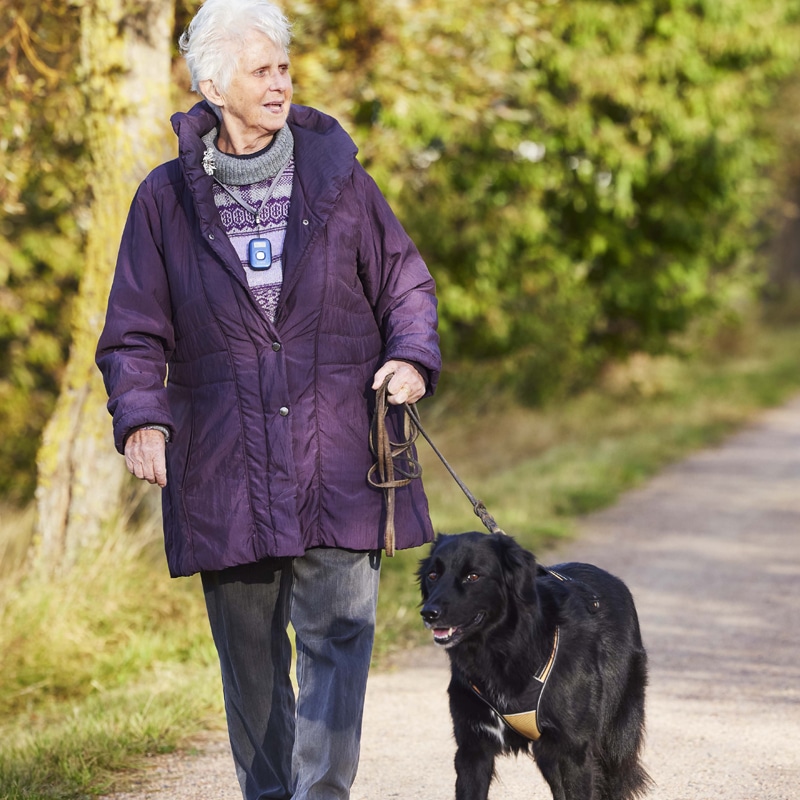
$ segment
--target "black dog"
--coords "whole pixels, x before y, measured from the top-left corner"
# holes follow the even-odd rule
[[[644,732],[644,711],[647,664],[632,596],[622,581],[597,567],[573,562],[550,569],[537,566],[535,557],[507,535],[472,533],[438,536],[418,572],[423,601],[421,614],[437,645],[447,648],[452,672],[448,693],[456,743],[456,800],[486,800],[494,774],[495,757],[500,754],[526,752],[533,755],[556,800],[630,800],[645,793],[652,782],[639,761]]]

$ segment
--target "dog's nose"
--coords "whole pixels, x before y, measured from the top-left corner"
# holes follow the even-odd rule
[[[439,618],[440,614],[440,610],[438,608],[426,607],[423,607],[420,613],[424,621],[428,623],[433,623]]]

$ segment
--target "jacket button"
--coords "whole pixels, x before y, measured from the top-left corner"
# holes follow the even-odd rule
[[[302,223],[304,226],[308,226],[309,224],[309,220],[307,219],[303,219]]]
[[[281,344],[278,342],[273,342],[272,345],[272,350],[276,352],[280,351],[281,349]]]
[[[279,409],[279,414],[284,417],[288,416],[289,412],[289,408],[285,406],[284,406]]]
[[[213,233],[210,233],[208,238],[211,240],[215,240],[215,237]]]

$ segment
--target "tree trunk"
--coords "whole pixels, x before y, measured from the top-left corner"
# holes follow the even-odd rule
[[[126,473],[123,460],[114,450],[103,382],[94,362],[94,352],[102,325],[119,241],[132,196],[148,169],[172,155],[174,138],[168,128],[174,3],[156,0],[94,0],[85,0],[81,10],[81,69],[87,101],[87,135],[92,164],[88,182],[93,194],[83,274],[75,307],[70,354],[56,407],[45,429],[38,457],[37,511],[36,534],[32,554],[34,570],[45,572],[69,567],[83,549],[98,546],[110,521],[119,514]]]

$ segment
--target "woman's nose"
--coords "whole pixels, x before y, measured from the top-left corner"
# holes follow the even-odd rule
[[[291,84],[291,77],[287,74],[277,73],[273,78],[270,85],[270,90],[284,92]]]

